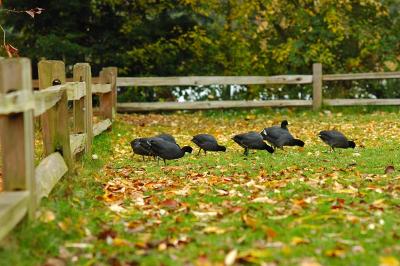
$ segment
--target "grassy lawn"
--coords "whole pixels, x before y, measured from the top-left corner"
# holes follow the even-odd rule
[[[4,240],[0,249],[0,265],[41,265],[47,261],[49,265],[152,265],[224,265],[224,263],[274,265],[400,265],[400,175],[397,170],[400,160],[400,128],[398,108],[381,110],[347,108],[315,113],[305,110],[292,111],[285,109],[266,110],[134,115],[120,115],[113,131],[95,138],[94,151],[98,156],[97,160],[84,159],[78,176],[66,177],[58,184],[49,199],[43,199],[37,220],[22,224]],[[197,155],[198,148],[193,146],[194,152],[177,161],[171,161],[165,166],[154,161],[144,161],[138,156],[133,157],[129,143],[136,136],[150,136],[161,132],[172,133],[181,145],[191,144],[191,136],[200,133],[212,133],[228,148],[227,153],[212,153]],[[230,139],[235,134],[254,130],[260,132],[264,127],[279,123],[287,118],[292,135],[305,141],[305,148],[291,147],[276,151],[273,156],[265,151],[251,152],[247,159],[242,155],[243,150]],[[341,150],[331,153],[328,147],[316,137],[320,130],[336,128],[356,141],[356,149]],[[385,167],[393,164],[397,171],[385,174]]]

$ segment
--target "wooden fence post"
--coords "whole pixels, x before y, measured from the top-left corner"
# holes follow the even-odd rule
[[[92,119],[93,115],[92,100],[92,81],[91,68],[88,63],[79,63],[74,65],[73,72],[73,81],[82,81],[86,83],[86,93],[85,97],[81,98],[80,100],[74,101],[74,107],[73,105],[74,115],[74,133],[82,133],[82,132],[86,134],[86,141],[85,152],[91,155],[91,149],[93,137],[93,126]]]
[[[100,83],[107,83],[111,84],[111,92],[100,95],[100,112],[103,117],[108,118],[112,121],[115,117],[116,113],[117,91],[116,82],[117,77],[117,73],[118,71],[116,67],[105,67],[107,68],[103,68],[100,72]]]
[[[313,66],[313,96],[312,94],[313,103],[312,101],[313,106],[313,110],[318,110],[321,108],[322,104],[322,64],[320,63],[314,63]]]
[[[34,217],[36,206],[36,186],[34,166],[34,138],[33,115],[33,108],[26,111],[9,115],[0,116],[1,128],[1,149],[2,159],[4,191],[8,191],[29,190],[29,195],[28,213],[30,218]],[[15,58],[11,59],[0,59],[0,93],[6,94],[10,92],[24,90],[27,96],[26,103],[29,106],[29,101],[33,101],[32,87],[31,64],[30,60],[26,58]]]
[[[64,159],[71,174],[74,170],[74,165],[70,145],[70,135],[68,113],[68,99],[67,92],[64,91],[60,100],[56,105],[41,116],[44,145],[45,154],[47,156],[55,152],[60,152]],[[38,66],[39,76],[39,90],[45,89],[57,83],[61,84],[65,83],[65,67],[64,62],[52,60],[44,60],[39,62]]]

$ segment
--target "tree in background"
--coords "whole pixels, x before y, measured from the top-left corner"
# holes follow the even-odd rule
[[[79,61],[86,61],[92,64],[95,74],[103,65],[114,65],[119,67],[121,75],[134,76],[206,75],[249,75],[310,74],[312,62],[321,62],[324,66],[324,72],[331,73],[379,71],[394,71],[399,69],[400,35],[399,5],[397,0],[344,0],[338,1],[316,0],[249,0],[245,1],[227,0],[138,0],[134,1],[116,0],[76,0],[64,1],[36,0],[30,1],[14,0],[4,5],[10,9],[24,10],[31,6],[40,6],[47,10],[39,19],[32,21],[29,17],[7,16],[6,23],[10,36],[20,49],[22,55],[32,58],[35,62],[41,58],[62,59],[69,65]],[[154,90],[143,96],[151,101]],[[168,93],[161,98],[173,97]],[[135,91],[135,95],[140,95],[140,91]]]

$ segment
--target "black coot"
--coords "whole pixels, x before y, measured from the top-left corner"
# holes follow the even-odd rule
[[[248,151],[251,149],[262,150],[266,150],[270,153],[274,153],[274,149],[263,141],[263,137],[259,133],[252,131],[251,132],[235,135],[232,139],[239,145],[245,149],[244,151],[244,155],[248,156]]]
[[[144,138],[137,138],[133,140],[130,144],[132,148],[134,154],[142,155],[144,161],[146,155],[147,156],[151,156],[155,157],[156,156],[152,151],[149,144],[148,143],[149,140],[158,138],[176,144],[176,140],[175,139],[172,135],[163,133],[154,137]]]
[[[283,146],[298,146],[303,147],[305,143],[302,141],[298,139],[296,139],[292,136],[287,127],[288,123],[287,120],[283,120],[285,121],[282,121],[281,126],[275,126],[266,128],[260,133],[263,137],[263,139],[268,141],[274,148],[278,147],[279,148],[283,148]]]
[[[322,141],[329,145],[334,152],[334,148],[355,148],[356,146],[355,142],[353,141],[349,141],[344,135],[344,134],[336,130],[329,130],[325,131],[321,131],[318,136],[322,139]]]
[[[200,148],[198,153],[199,155],[203,148],[205,155],[207,151],[221,151],[225,152],[227,147],[219,145],[215,137],[209,134],[198,134],[193,137],[191,141],[197,145]]]
[[[191,153],[193,149],[189,146],[185,146],[181,148],[180,147],[180,146],[174,143],[165,140],[160,138],[152,138],[147,141],[148,145],[149,145],[151,150],[154,155],[159,157],[163,159],[164,160],[164,164],[166,164],[166,160],[170,160],[182,158],[186,152]]]

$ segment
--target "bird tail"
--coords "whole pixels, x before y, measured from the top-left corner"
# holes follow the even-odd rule
[[[304,147],[305,144],[302,140],[298,139],[292,139],[288,144],[288,146],[297,146]]]

